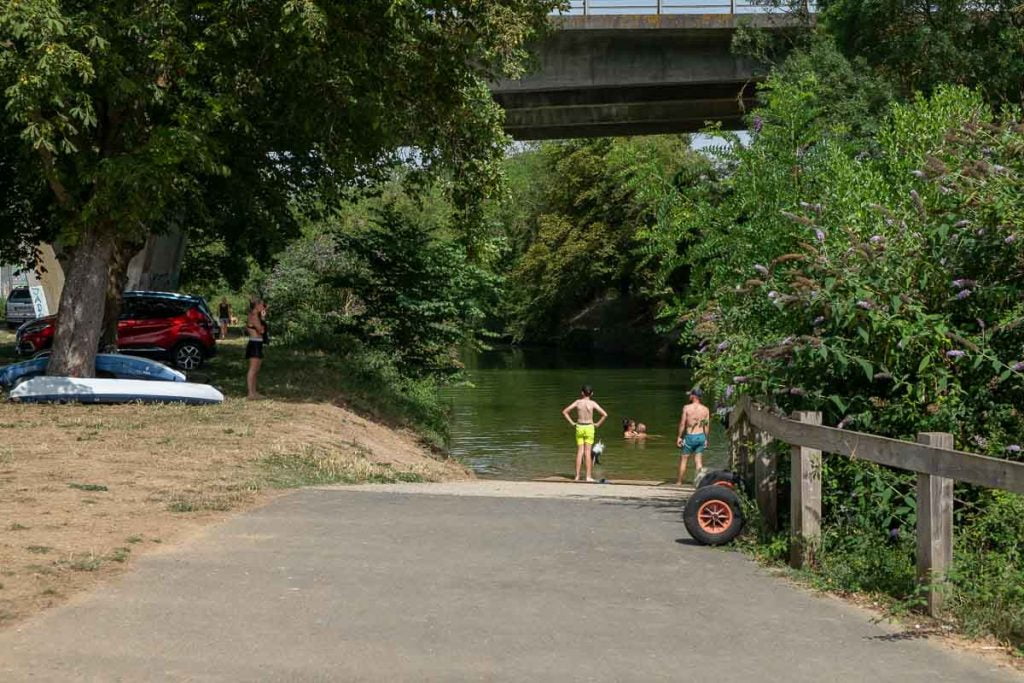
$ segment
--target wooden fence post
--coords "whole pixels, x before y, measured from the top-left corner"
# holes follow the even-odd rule
[[[749,445],[751,430],[749,421],[744,414],[738,419],[730,422],[729,430],[731,470],[741,477],[746,485],[753,478],[749,467],[750,459]]]
[[[773,532],[778,529],[777,494],[777,455],[772,446],[773,439],[769,433],[758,431],[755,438],[755,447],[754,476],[757,505],[767,530]]]
[[[932,616],[939,616],[942,609],[943,594],[941,586],[952,560],[953,504],[953,479],[919,473],[917,479],[917,579],[928,587],[927,596],[927,611]],[[948,433],[929,432],[917,434],[918,443],[953,451],[953,435]]]
[[[791,532],[790,565],[798,569],[814,564],[820,540],[821,518],[821,499],[822,455],[820,450],[808,448],[794,444],[792,448],[791,467]],[[799,411],[793,414],[793,419],[802,423],[822,425],[822,417],[821,412]]]

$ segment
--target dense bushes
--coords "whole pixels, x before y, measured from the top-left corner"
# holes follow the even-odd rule
[[[1000,124],[973,93],[951,87],[910,104],[894,106],[870,153],[855,153],[828,139],[794,154],[767,123],[753,149],[738,151],[739,163],[782,166],[799,180],[730,230],[712,233],[699,250],[714,256],[715,263],[704,268],[710,286],[694,331],[706,347],[699,360],[704,375],[732,393],[738,386],[759,396],[771,396],[782,408],[811,407],[825,411],[828,421],[893,436],[911,436],[917,431],[954,431],[958,446],[1018,458],[1024,430],[1016,410],[1024,401],[1024,325],[1024,233],[1019,233],[1024,215],[1024,129],[1013,119]],[[700,211],[728,212],[731,207],[705,204]],[[756,189],[737,185],[733,202]]]
[[[639,249],[645,242],[638,237],[658,219],[665,187],[694,180],[708,163],[691,149],[686,135],[637,138],[574,140],[547,143],[519,153],[508,161],[511,194],[504,201],[492,203],[491,212],[501,236],[502,256],[495,269],[506,275],[502,326],[517,341],[552,343],[564,336],[576,317],[606,298],[634,302],[643,313],[640,327],[651,329],[656,294],[654,273],[660,261],[661,252]]]
[[[316,348],[348,353],[365,351],[384,355],[404,375],[412,377],[437,377],[452,373],[460,367],[455,355],[458,344],[470,338],[483,321],[483,306],[494,290],[490,274],[469,261],[462,244],[445,236],[448,214],[429,210],[408,197],[391,195],[346,206],[330,219],[309,228],[306,235],[282,253],[267,281],[267,294],[274,307],[275,332],[285,340]]]
[[[885,105],[886,86],[872,71],[843,59],[827,40],[817,39],[774,72],[765,87],[765,105],[751,115],[752,143],[719,149],[713,182],[677,193],[675,213],[656,227],[656,239],[690,245],[678,258],[694,264],[689,290],[678,290],[666,300],[666,309],[697,347],[692,357],[701,381],[727,403],[744,392],[782,412],[798,409],[823,411],[825,423],[906,439],[921,431],[951,431],[958,448],[1019,460],[1024,437],[1024,246],[1024,128],[1019,110],[992,111],[981,94],[959,86],[936,86],[932,94]],[[825,523],[817,577],[831,588],[885,593],[912,604],[921,598],[914,576],[913,541],[916,507],[913,475],[857,461],[827,457],[823,483]],[[967,628],[1024,644],[1021,497],[957,486],[955,567],[948,605]],[[779,551],[778,540],[762,536],[762,549]]]

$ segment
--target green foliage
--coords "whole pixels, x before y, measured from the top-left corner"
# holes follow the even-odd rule
[[[703,377],[720,388],[733,384],[785,409],[822,409],[827,421],[903,438],[925,430],[953,431],[958,444],[1003,456],[1024,440],[1016,408],[1024,399],[1021,315],[1019,276],[1024,260],[1017,231],[1024,216],[1022,150],[1024,131],[1012,118],[999,124],[977,96],[963,89],[940,89],[933,97],[894,107],[870,145],[845,144],[830,137],[792,149],[792,131],[808,127],[806,97],[778,97],[778,90],[799,92],[808,85],[781,84],[764,115],[764,129],[750,148],[732,151],[738,170],[730,179],[732,194],[724,203],[706,202],[696,210],[735,222],[712,234],[691,254],[705,262],[700,272],[707,284],[694,330],[707,351],[697,356]],[[756,167],[759,182],[742,183]]]
[[[865,64],[845,60],[827,40],[816,39],[777,68],[765,84],[764,106],[751,115],[752,142],[719,148],[709,180],[680,191],[674,209],[648,231],[652,243],[682,251],[676,262],[693,262],[690,285],[667,296],[665,311],[699,347],[692,356],[700,381],[725,403],[744,392],[779,411],[821,410],[826,423],[906,439],[922,431],[950,431],[959,448],[1020,460],[1024,434],[1019,407],[1024,404],[1024,251],[1024,126],[1018,109],[992,110],[983,94],[962,87],[937,85],[929,95],[892,103],[885,86]],[[823,474],[823,536],[814,580],[827,588],[888,594],[907,607],[920,604],[921,588],[915,580],[913,541],[917,510],[913,475],[852,459],[826,458]],[[991,633],[1020,646],[1024,597],[1021,593],[1022,510],[1019,496],[958,486],[956,570],[948,594],[954,618],[974,633]],[[782,541],[761,529],[752,539],[762,557],[782,559]]]
[[[957,84],[981,88],[989,102],[1022,102],[1024,98],[1024,21],[1018,0],[992,0],[982,3],[965,0],[938,0],[922,3],[899,0],[828,0],[819,4],[821,22],[839,42],[847,55],[864,57],[881,73],[899,85],[905,95],[920,92],[931,93],[944,84]]]
[[[571,320],[608,295],[637,299],[650,309],[655,283],[651,275],[659,258],[654,250],[641,251],[638,234],[647,229],[670,204],[664,199],[681,177],[695,176],[706,162],[690,149],[684,135],[637,138],[578,140],[544,144],[514,156],[508,164],[512,187],[511,194],[493,213],[504,229],[508,278],[510,331],[517,340],[548,341],[564,333]]]
[[[954,553],[954,568],[950,575],[952,586],[948,603],[950,608],[970,634],[990,633],[1024,651],[1024,525],[1024,497],[999,491],[986,492],[976,508],[984,512],[972,514],[966,521],[966,527],[958,533]]]
[[[557,0],[469,0],[337,3],[290,0],[263,2],[58,3],[51,0],[21,0],[0,4],[1,171],[13,167],[25,181],[16,188],[18,208],[0,247],[20,259],[33,239],[57,238],[69,254],[67,280],[79,283],[76,273],[109,270],[115,252],[132,251],[150,234],[173,226],[182,227],[205,243],[223,242],[232,259],[252,255],[264,261],[297,232],[294,198],[318,196],[327,204],[351,187],[380,178],[412,148],[424,169],[455,169],[450,190],[457,206],[470,212],[495,186],[505,141],[499,106],[491,99],[486,82],[498,76],[519,74],[526,57],[524,42],[543,28]],[[80,285],[65,291],[52,364],[83,375],[91,372],[92,340],[102,320],[103,273],[82,276]],[[97,254],[78,262],[72,252],[77,244],[98,244]]]
[[[494,279],[485,270],[469,261],[465,246],[445,234],[451,232],[450,215],[437,201],[421,203],[407,196],[400,195],[347,204],[331,218],[310,228],[308,235],[292,244],[280,257],[267,282],[267,296],[275,311],[275,332],[287,341],[340,351],[353,346],[390,355],[401,372],[414,376],[449,374],[459,368],[454,349],[479,329],[484,317],[484,307],[495,289]]]

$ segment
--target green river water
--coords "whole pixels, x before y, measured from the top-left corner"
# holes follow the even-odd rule
[[[575,452],[573,428],[559,414],[563,408],[578,397],[581,384],[590,383],[595,389],[594,399],[610,414],[597,436],[606,446],[594,478],[657,480],[674,480],[678,462],[675,438],[680,412],[690,386],[688,371],[676,368],[630,366],[613,357],[566,354],[547,349],[516,349],[481,352],[466,359],[468,383],[447,389],[446,396],[453,408],[451,453],[481,476],[505,479],[525,479],[573,475]],[[714,419],[710,446],[704,465],[721,466],[726,462],[726,444],[721,426]],[[621,422],[626,416],[646,424],[651,435],[646,442],[628,441],[622,437]],[[692,459],[686,479],[693,477]]]

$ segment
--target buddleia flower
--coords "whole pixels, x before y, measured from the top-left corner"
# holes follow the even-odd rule
[[[962,350],[957,349],[953,349],[946,352],[946,356],[950,358],[959,358],[965,356],[966,352]]]
[[[761,264],[755,264],[754,269],[759,273],[767,277],[770,273],[768,268]]]
[[[961,300],[968,298],[971,294],[973,290],[967,289],[963,289],[956,294],[956,299]]]
[[[962,228],[967,226],[970,225],[970,221],[966,219],[962,219],[962,220],[956,222],[953,226],[955,228]]]
[[[733,384],[744,384],[748,382],[749,378],[743,375],[733,376]]]
[[[872,310],[874,306],[871,301],[865,300],[857,300],[856,305],[860,308],[866,310]]]

